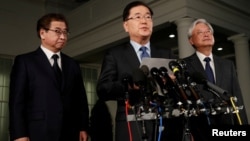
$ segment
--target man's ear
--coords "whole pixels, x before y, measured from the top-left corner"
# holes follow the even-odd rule
[[[43,29],[41,29],[39,33],[40,33],[40,38],[42,39],[46,38],[44,36],[45,30]]]
[[[126,20],[124,23],[123,21],[123,25],[125,32],[128,32],[128,28]]]
[[[189,41],[192,46],[194,44],[192,40],[192,37],[191,38],[190,36]]]

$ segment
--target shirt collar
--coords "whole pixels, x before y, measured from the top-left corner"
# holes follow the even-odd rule
[[[46,55],[48,59],[51,59],[52,55],[56,54],[60,57],[58,58],[62,57],[60,56],[60,52],[55,53],[53,52],[41,45],[41,49],[43,50]]]
[[[201,62],[203,62],[203,61],[205,57],[209,57],[213,63],[213,57],[212,52],[209,56],[205,56],[205,55],[198,51],[196,51],[196,54]]]
[[[145,47],[147,48],[150,53],[150,42],[149,42],[144,45],[142,45],[132,40],[130,40],[130,42],[137,53],[139,51],[140,47],[144,46]]]

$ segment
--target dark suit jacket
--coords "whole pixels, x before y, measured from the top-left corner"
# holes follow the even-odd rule
[[[132,76],[134,70],[139,68],[140,64],[139,60],[131,44],[127,44],[125,45],[116,47],[109,50],[106,54],[103,60],[101,72],[98,83],[97,88],[98,95],[101,99],[106,100],[124,100],[124,95],[123,86],[121,82],[122,78],[124,74],[128,74]],[[169,50],[157,48],[153,46],[151,46],[151,58],[164,58],[169,59],[176,58]]]
[[[97,87],[97,93],[100,99],[105,100],[116,100],[118,101],[118,105],[116,117],[116,120],[120,122],[124,122],[124,128],[117,127],[116,129],[120,131],[120,133],[124,133],[123,134],[120,138],[121,138],[125,141],[129,140],[128,138],[129,136],[127,130],[125,111],[124,105],[125,101],[125,91],[122,82],[122,77],[126,74],[133,76],[133,71],[137,69],[139,69],[140,63],[134,49],[131,44],[128,44],[120,46],[111,49],[107,52],[105,56],[102,64],[102,68]],[[173,58],[171,59],[176,58],[169,50],[161,49],[151,46],[151,57],[154,58],[166,58],[168,59]],[[116,131],[116,136],[120,136],[118,134]],[[132,94],[129,96],[133,96]]]
[[[62,53],[61,53],[63,80],[62,87],[59,86],[52,68],[44,52],[39,47],[36,51],[21,55],[16,56],[11,73],[10,86],[9,108],[10,116],[10,136],[11,140],[21,137],[27,136],[30,137],[31,141],[60,141],[64,140],[79,141],[79,134],[80,130],[88,130],[88,115],[89,113],[87,99],[79,65],[74,60]]]
[[[216,85],[221,88],[227,91],[227,94],[223,96],[228,102],[230,106],[229,97],[234,96],[236,96],[238,100],[236,105],[244,105],[243,102],[240,88],[235,68],[233,62],[217,57],[219,56],[213,55],[214,63],[215,67],[216,81]],[[182,59],[186,62],[187,66],[186,66],[189,72],[192,76],[198,73],[201,73],[206,78],[206,74],[204,69],[196,53],[192,55]],[[205,134],[209,135],[211,134],[207,133],[202,134],[200,130],[205,130],[208,124],[207,119],[203,116],[193,117],[191,119],[191,125],[193,128],[194,134],[196,134],[201,137],[200,138],[196,140],[206,140],[206,136],[202,137]],[[239,124],[237,120],[236,121],[236,116],[234,113],[233,118],[233,122],[230,114],[224,115],[226,114],[222,115],[211,116],[210,121],[211,119],[211,125],[233,125],[231,124],[237,125]],[[199,94],[203,98],[203,102],[209,102],[209,100],[219,98],[213,94],[205,89],[204,85],[197,85],[200,90]],[[243,124],[248,124],[245,109],[241,110],[240,111],[240,116]]]

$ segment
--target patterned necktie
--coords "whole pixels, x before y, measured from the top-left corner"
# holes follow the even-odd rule
[[[57,60],[59,57],[57,54],[54,54],[52,57],[54,60],[53,66],[52,66],[56,75],[57,79],[60,85],[62,78],[62,72],[60,68],[59,67]]]
[[[140,48],[140,51],[142,51],[141,55],[141,59],[143,59],[145,57],[150,57],[148,53],[147,52],[147,48],[143,46]]]
[[[205,71],[207,75],[208,80],[213,83],[215,84],[215,81],[212,68],[211,68],[210,63],[211,59],[208,57],[207,56],[204,60],[206,63],[205,67]]]

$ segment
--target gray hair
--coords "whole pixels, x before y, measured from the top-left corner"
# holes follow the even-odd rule
[[[212,27],[210,23],[209,23],[204,19],[198,19],[194,21],[191,25],[188,30],[188,39],[190,39],[192,35],[192,33],[194,29],[197,24],[202,23],[206,24],[210,29],[213,34],[214,32],[213,27]]]

